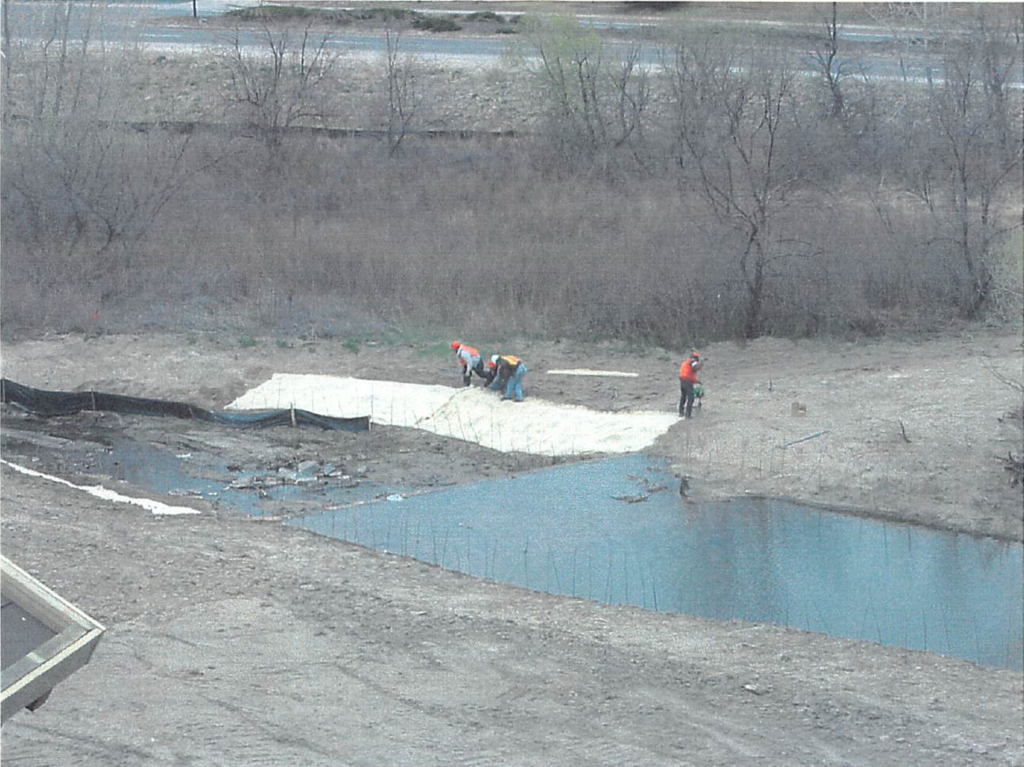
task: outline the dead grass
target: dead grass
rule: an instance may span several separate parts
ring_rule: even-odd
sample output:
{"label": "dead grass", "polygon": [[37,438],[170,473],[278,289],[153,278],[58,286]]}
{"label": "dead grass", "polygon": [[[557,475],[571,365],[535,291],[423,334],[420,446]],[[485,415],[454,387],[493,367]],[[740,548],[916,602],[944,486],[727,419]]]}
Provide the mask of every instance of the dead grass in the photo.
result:
{"label": "dead grass", "polygon": [[[409,324],[471,324],[490,331],[517,331],[552,336],[639,338],[665,346],[685,346],[740,334],[748,295],[737,264],[744,243],[694,197],[671,161],[671,145],[656,132],[649,137],[650,156],[663,158],[641,173],[629,167],[630,160],[575,167],[552,155],[527,79],[505,73],[423,63],[421,71],[431,124],[453,127],[517,127],[523,120],[534,133],[500,141],[408,139],[394,158],[374,139],[332,140],[316,134],[291,134],[276,151],[230,131],[198,131],[189,137],[187,182],[169,198],[156,220],[111,263],[101,245],[102,221],[89,220],[74,248],[67,247],[75,216],[50,191],[61,187],[61,169],[42,160],[36,131],[16,123],[4,131],[3,279],[2,320],[10,328],[79,328],[98,309],[107,317],[126,304],[151,308],[150,322],[165,323],[193,301],[209,306],[244,307],[253,322],[269,326],[304,321],[327,308]],[[932,326],[956,314],[950,283],[963,277],[942,251],[927,245],[933,234],[925,216],[892,198],[882,200],[893,226],[885,232],[870,201],[877,179],[857,166],[848,172],[837,159],[831,172],[835,204],[806,204],[774,223],[779,238],[814,244],[813,254],[790,258],[783,252],[770,264],[764,309],[765,331],[773,336],[876,335],[901,327]],[[124,95],[118,114],[211,119],[224,99],[223,64],[184,57],[142,56],[112,81]],[[374,127],[380,104],[380,74],[370,62],[342,61],[326,109],[329,124]],[[168,158],[150,152],[164,137],[153,133],[122,158],[123,165],[101,168],[111,179],[133,174],[135,195],[167,168]],[[15,112],[30,103],[23,87],[37,80],[16,78],[9,105]],[[1011,298],[1015,263],[1008,257],[998,273]],[[1010,299],[999,304],[998,317],[1019,318]],[[31,186],[28,197],[6,180],[21,177]],[[104,139],[125,144],[124,135],[111,129]]]}

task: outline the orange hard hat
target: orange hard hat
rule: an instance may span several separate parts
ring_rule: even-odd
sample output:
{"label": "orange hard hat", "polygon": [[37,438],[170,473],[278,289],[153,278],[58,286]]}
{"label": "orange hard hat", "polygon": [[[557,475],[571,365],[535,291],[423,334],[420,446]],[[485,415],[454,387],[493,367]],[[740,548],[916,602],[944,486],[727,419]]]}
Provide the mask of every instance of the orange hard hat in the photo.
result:
{"label": "orange hard hat", "polygon": [[457,350],[459,349],[461,345],[460,341],[456,340],[451,343],[451,349],[453,350]]}
{"label": "orange hard hat", "polygon": [[700,355],[698,351],[697,350],[693,350],[691,354],[691,357],[699,359]]}

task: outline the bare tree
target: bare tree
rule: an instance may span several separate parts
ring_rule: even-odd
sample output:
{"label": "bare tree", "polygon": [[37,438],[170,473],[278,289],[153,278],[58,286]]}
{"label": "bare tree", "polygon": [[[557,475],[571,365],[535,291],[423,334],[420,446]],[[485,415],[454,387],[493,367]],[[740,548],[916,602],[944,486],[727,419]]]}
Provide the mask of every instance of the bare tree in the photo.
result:
{"label": "bare tree", "polygon": [[418,116],[421,97],[417,87],[416,62],[412,56],[401,50],[401,34],[386,28],[385,33],[384,67],[386,82],[386,91],[387,138],[389,154],[394,156],[405,137],[413,127]]}
{"label": "bare tree", "polygon": [[[88,71],[91,37],[103,9],[97,2],[73,3],[66,0],[38,11],[43,20],[43,34],[38,43],[17,39],[17,32],[12,36],[7,5],[3,6],[2,18],[4,74],[4,119],[14,116],[38,118],[45,112],[58,116],[76,110],[88,80],[93,91],[107,83]],[[29,87],[20,87],[17,102],[12,98],[11,75],[15,71],[30,82]],[[77,25],[79,37],[73,40],[71,32],[73,24]],[[131,31],[121,30],[125,40],[129,39]]]}
{"label": "bare tree", "polygon": [[[87,34],[72,46],[67,31],[70,11],[64,6],[52,33],[38,50],[19,50],[18,56],[7,59],[14,79],[22,81],[21,92],[30,113],[4,127],[3,222],[16,233],[8,242],[26,243],[31,255],[41,262],[60,264],[59,273],[47,275],[46,279],[88,280],[109,298],[131,281],[136,258],[171,200],[186,188],[197,168],[191,155],[192,135],[159,131],[147,132],[131,129],[129,121],[134,102],[129,74],[139,62],[129,43],[121,49],[90,47]],[[85,27],[91,27],[92,19],[87,17]]]}
{"label": "bare tree", "polygon": [[831,99],[831,108],[830,117],[835,120],[842,119],[845,108],[842,83],[848,74],[846,65],[839,59],[839,44],[838,3],[833,1],[831,11],[831,20],[825,19],[826,40],[814,50],[811,55],[828,88]]}
{"label": "bare tree", "polygon": [[133,259],[158,221],[167,203],[185,188],[191,176],[189,161],[190,135],[170,136],[163,132],[126,134],[121,127],[101,127],[84,120],[65,121],[13,128],[19,135],[13,140],[19,151],[18,161],[5,164],[5,206],[12,206],[9,221],[28,227],[32,242],[55,255],[70,273],[89,278],[109,298],[130,282]]}
{"label": "bare tree", "polygon": [[630,46],[618,70],[612,73],[611,80],[616,98],[615,118],[618,125],[618,131],[613,140],[615,148],[626,145],[639,166],[645,166],[645,159],[641,153],[645,143],[644,138],[645,125],[651,100],[650,68],[642,64],[642,49],[638,46]]}
{"label": "bare tree", "polygon": [[916,165],[910,165],[905,177],[906,189],[925,205],[934,222],[937,235],[929,244],[946,248],[966,273],[966,281],[961,291],[960,307],[966,317],[975,318],[988,302],[994,286],[991,260],[994,246],[1020,224],[1019,217],[1022,201],[1021,169],[1024,152],[1020,93],[1008,89],[1008,74],[1019,61],[1019,48],[1009,28],[995,29],[987,20],[981,7],[973,25],[959,42],[946,48],[941,82],[930,88],[921,133],[908,136],[907,141],[923,150]]}
{"label": "bare tree", "polygon": [[322,93],[327,86],[337,55],[328,50],[326,33],[314,39],[310,26],[306,26],[299,35],[298,42],[293,44],[293,31],[286,27],[277,29],[265,23],[259,33],[260,46],[247,46],[242,43],[240,32],[236,28],[223,62],[229,74],[229,108],[241,111],[247,124],[271,150],[279,147],[283,136],[291,127],[324,120]]}
{"label": "bare tree", "polygon": [[717,49],[709,39],[697,46],[677,45],[673,61],[665,62],[671,76],[675,110],[676,150],[683,189],[695,188],[717,220],[739,235],[742,245],[735,259],[747,298],[742,332],[748,339],[761,335],[771,267],[776,261],[796,257],[810,257],[816,248],[784,238],[776,229],[784,214],[802,201],[802,192],[812,186],[805,169],[812,165],[783,146],[793,120],[791,96],[792,73],[780,55],[741,58],[733,51]]}
{"label": "bare tree", "polygon": [[528,47],[538,62],[535,72],[562,153],[570,161],[583,157],[591,159],[626,145],[637,162],[642,163],[641,151],[644,135],[644,126],[651,99],[649,68],[644,63],[640,46],[631,46],[619,62],[609,61],[602,39],[595,33],[586,29],[574,18],[556,17],[550,20],[532,19],[526,23]]}

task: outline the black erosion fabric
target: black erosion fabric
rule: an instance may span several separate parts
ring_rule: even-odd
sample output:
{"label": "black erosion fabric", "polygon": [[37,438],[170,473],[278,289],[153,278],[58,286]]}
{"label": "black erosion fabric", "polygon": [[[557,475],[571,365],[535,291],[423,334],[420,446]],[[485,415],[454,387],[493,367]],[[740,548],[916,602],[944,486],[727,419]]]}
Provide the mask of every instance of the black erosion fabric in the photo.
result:
{"label": "black erosion fabric", "polygon": [[75,414],[81,411],[106,411],[139,415],[169,416],[247,428],[292,425],[311,425],[326,429],[337,429],[356,432],[369,430],[370,416],[346,418],[324,416],[303,410],[215,411],[197,407],[187,403],[127,396],[98,392],[61,392],[36,389],[5,379],[0,379],[3,401],[40,416],[49,417]]}

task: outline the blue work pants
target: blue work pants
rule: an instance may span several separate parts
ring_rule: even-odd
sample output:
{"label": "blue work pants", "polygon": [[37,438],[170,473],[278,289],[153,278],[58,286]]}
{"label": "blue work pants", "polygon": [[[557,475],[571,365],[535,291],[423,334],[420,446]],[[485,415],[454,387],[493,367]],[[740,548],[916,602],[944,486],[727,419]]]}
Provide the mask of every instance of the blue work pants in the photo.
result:
{"label": "blue work pants", "polygon": [[527,371],[526,365],[520,363],[509,378],[504,395],[505,399],[510,399],[514,397],[516,401],[523,401],[522,379]]}

